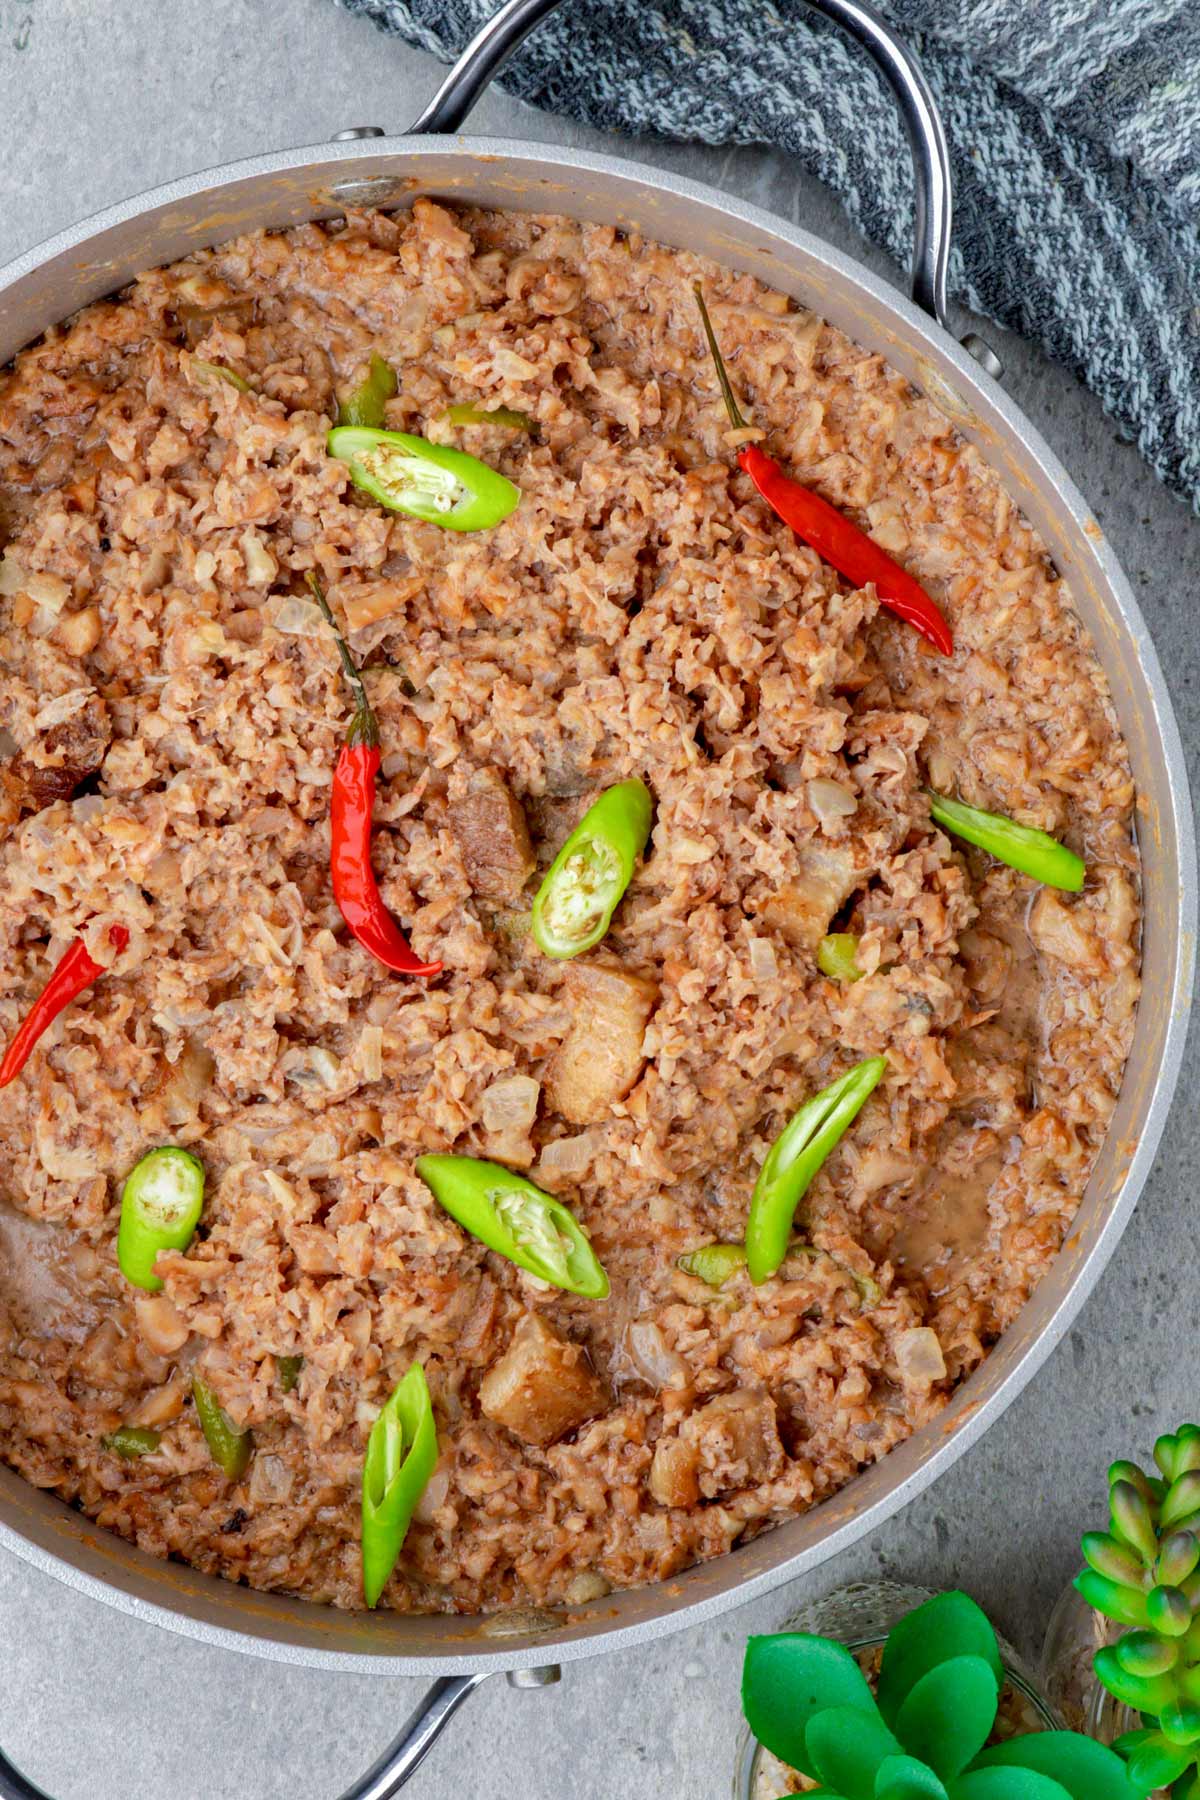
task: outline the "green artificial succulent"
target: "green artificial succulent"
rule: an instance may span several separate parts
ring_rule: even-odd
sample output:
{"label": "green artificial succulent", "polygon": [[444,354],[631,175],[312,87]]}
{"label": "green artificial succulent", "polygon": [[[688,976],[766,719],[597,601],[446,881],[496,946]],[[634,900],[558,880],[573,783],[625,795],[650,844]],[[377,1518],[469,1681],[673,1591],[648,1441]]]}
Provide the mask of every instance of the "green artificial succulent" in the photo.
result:
{"label": "green artificial succulent", "polygon": [[1081,1544],[1088,1567],[1076,1578],[1075,1586],[1090,1606],[1128,1629],[1118,1642],[1095,1653],[1094,1668],[1099,1681],[1117,1699],[1142,1715],[1144,1726],[1117,1739],[1115,1747],[1129,1759],[1129,1776],[1138,1796],[1168,1785],[1175,1800],[1200,1800],[1200,1426],[1187,1424],[1157,1440],[1153,1454],[1161,1476],[1147,1476],[1135,1463],[1118,1460],[1109,1470],[1110,1531],[1085,1533]]}
{"label": "green artificial succulent", "polygon": [[1116,1753],[1075,1732],[1053,1731],[1017,1736],[985,1748],[995,1722],[1003,1670],[995,1633],[981,1609],[962,1592],[948,1592],[929,1600],[901,1619],[887,1637],[875,1695],[851,1652],[836,1641],[800,1632],[749,1639],[743,1673],[743,1710],[753,1733],[768,1750],[821,1785],[805,1800],[1135,1800],[1126,1765]]}

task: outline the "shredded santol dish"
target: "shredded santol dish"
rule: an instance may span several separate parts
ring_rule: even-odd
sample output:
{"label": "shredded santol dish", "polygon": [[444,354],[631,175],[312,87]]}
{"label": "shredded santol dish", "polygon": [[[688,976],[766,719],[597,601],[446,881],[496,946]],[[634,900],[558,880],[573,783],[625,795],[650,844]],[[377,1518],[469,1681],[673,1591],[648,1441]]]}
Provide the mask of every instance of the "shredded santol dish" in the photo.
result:
{"label": "shredded santol dish", "polygon": [[882,359],[757,282],[608,227],[417,201],[411,211],[247,236],[145,276],[25,350],[0,383],[0,1453],[14,1469],[145,1549],[233,1579],[338,1605],[468,1613],[525,1604],[576,1606],[715,1556],[830,1495],[932,1418],[1015,1318],[1068,1232],[1116,1101],[1138,1001],[1139,884],[1130,766],[1095,655],[1041,544],[976,451]]}

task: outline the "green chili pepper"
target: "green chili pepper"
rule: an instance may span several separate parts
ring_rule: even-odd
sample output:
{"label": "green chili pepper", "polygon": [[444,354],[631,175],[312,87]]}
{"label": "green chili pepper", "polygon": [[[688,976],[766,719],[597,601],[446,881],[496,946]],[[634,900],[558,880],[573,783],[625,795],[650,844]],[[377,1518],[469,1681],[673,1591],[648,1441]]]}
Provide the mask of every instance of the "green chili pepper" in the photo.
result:
{"label": "green chili pepper", "polygon": [[379,354],[372,354],[366,375],[361,383],[349,393],[339,405],[337,423],[339,427],[352,427],[379,429],[384,426],[386,402],[397,393],[397,378],[394,370]]}
{"label": "green chili pepper", "polygon": [[193,1377],[192,1392],[198,1418],[213,1459],[231,1481],[239,1479],[249,1463],[253,1445],[252,1434],[249,1430],[239,1430],[220,1404],[213,1389],[198,1377]]}
{"label": "green chili pepper", "polygon": [[538,890],[532,909],[532,934],[540,950],[558,959],[571,958],[592,947],[606,934],[615,908],[625,892],[649,834],[652,806],[650,791],[640,779],[631,779],[606,790],[588,811],[560,849]]}
{"label": "green chili pepper", "polygon": [[488,411],[473,403],[456,403],[448,408],[444,416],[445,420],[454,426],[475,425],[494,425],[531,433],[537,430],[536,422],[526,413],[501,405]]}
{"label": "green chili pepper", "polygon": [[857,966],[856,957],[859,941],[855,935],[847,933],[835,933],[824,936],[818,946],[817,961],[820,971],[831,979],[851,983],[863,977],[865,972]]}
{"label": "green chili pepper", "polygon": [[466,1231],[519,1267],[558,1288],[590,1298],[604,1299],[609,1293],[609,1280],[587,1237],[569,1209],[526,1178],[494,1162],[455,1155],[428,1155],[416,1159],[416,1169],[439,1203]]}
{"label": "green chili pepper", "polygon": [[340,425],[327,434],[328,453],[347,464],[353,483],[385,507],[462,533],[494,526],[512,513],[520,499],[520,490],[504,476],[471,455],[404,433]]}
{"label": "green chili pepper", "polygon": [[161,1290],[163,1283],[153,1272],[157,1255],[162,1249],[185,1249],[193,1236],[203,1206],[204,1167],[193,1154],[174,1145],[153,1150],[141,1158],[125,1181],[122,1191],[117,1251],[120,1269],[129,1282],[152,1293]]}
{"label": "green chili pepper", "polygon": [[1074,892],[1082,890],[1086,871],[1084,862],[1079,856],[1040,829],[1021,825],[1003,815],[993,814],[930,791],[929,796],[931,815],[944,829],[983,849],[997,859],[1045,885]]}
{"label": "green chili pepper", "polygon": [[438,1447],[431,1401],[422,1365],[414,1363],[388,1400],[371,1430],[363,1469],[362,1486],[362,1566],[365,1598],[368,1608],[374,1608],[395,1565],[415,1509],[437,1463]]}
{"label": "green chili pepper", "polygon": [[800,1107],[770,1149],[760,1171],[751,1199],[746,1240],[748,1266],[752,1281],[758,1286],[776,1272],[787,1257],[794,1212],[816,1173],[858,1113],[887,1068],[886,1058],[875,1056],[860,1063]]}
{"label": "green chili pepper", "polygon": [[720,1288],[736,1273],[746,1266],[747,1254],[744,1244],[712,1243],[677,1258],[677,1267],[685,1273],[698,1278],[711,1287]]}
{"label": "green chili pepper", "polygon": [[132,1460],[158,1451],[161,1441],[160,1433],[152,1429],[127,1426],[121,1426],[116,1430],[104,1436],[101,1441],[104,1448],[127,1460]]}
{"label": "green chili pepper", "polygon": [[204,378],[211,380],[222,380],[244,394],[253,392],[249,382],[227,366],[208,362],[193,357],[192,368]]}
{"label": "green chili pepper", "polygon": [[305,1359],[302,1355],[281,1355],[276,1357],[277,1369],[281,1391],[289,1393],[296,1389]]}

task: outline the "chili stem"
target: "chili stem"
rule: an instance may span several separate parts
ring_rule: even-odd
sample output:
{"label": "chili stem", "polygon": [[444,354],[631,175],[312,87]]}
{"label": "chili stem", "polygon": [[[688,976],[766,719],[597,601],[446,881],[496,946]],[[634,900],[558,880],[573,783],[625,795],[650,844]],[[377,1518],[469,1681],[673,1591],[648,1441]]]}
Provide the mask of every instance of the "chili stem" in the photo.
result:
{"label": "chili stem", "polygon": [[717,341],[706,304],[701,284],[697,281],[694,285],[694,292],[700,311],[704,329],[720,387],[733,429],[738,430],[745,429],[747,423],[741,413],[736,401],[723,357]]}
{"label": "chili stem", "polygon": [[362,742],[379,744],[378,724],[359,670],[354,662],[342,633],[330,609],[318,578],[313,570],[306,574],[306,582],[334,636],[344,673],[355,695],[357,708],[346,738],[348,743]]}

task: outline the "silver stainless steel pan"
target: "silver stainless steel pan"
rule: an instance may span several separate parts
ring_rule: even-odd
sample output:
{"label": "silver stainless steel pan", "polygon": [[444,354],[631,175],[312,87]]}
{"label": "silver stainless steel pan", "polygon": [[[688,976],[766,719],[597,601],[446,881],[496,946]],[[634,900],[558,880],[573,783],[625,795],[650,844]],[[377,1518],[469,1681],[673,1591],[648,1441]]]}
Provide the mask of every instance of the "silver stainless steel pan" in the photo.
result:
{"label": "silver stainless steel pan", "polygon": [[[958,344],[946,326],[945,283],[951,220],[950,172],[944,136],[930,92],[912,56],[862,0],[808,0],[863,45],[884,73],[902,108],[916,164],[917,212],[912,301],[805,232],[706,187],[625,161],[511,142],[453,136],[493,73],[556,0],[511,0],[461,57],[436,99],[406,137],[355,127],[337,144],[260,157],[160,187],[61,234],[0,271],[0,363],[80,306],[119,288],[138,272],[256,227],[280,228],[336,215],[350,203],[402,207],[418,192],[475,204],[558,212],[632,229],[753,274],[823,315],[930,394],[981,452],[1046,542],[1096,645],[1129,748],[1137,784],[1145,904],[1143,997],[1119,1106],[1069,1239],[1026,1309],[937,1420],[824,1504],[725,1556],[664,1584],[567,1611],[466,1618],[341,1613],[287,1597],[256,1593],[147,1556],[0,1468],[0,1544],[87,1594],[206,1643],[324,1669],[432,1675],[439,1678],[395,1745],[343,1800],[384,1800],[403,1785],[451,1713],[478,1682],[501,1671],[523,1686],[557,1678],[559,1663],[635,1645],[708,1619],[809,1571],[886,1519],[957,1459],[1004,1410],[1062,1338],[1113,1252],[1151,1167],[1181,1062],[1191,989],[1197,887],[1191,808],[1179,736],[1162,673],[1134,598],[1082,496],[1042,439],[994,381],[1000,364],[977,339]],[[0,1757],[0,1793],[35,1800],[39,1792]]]}

